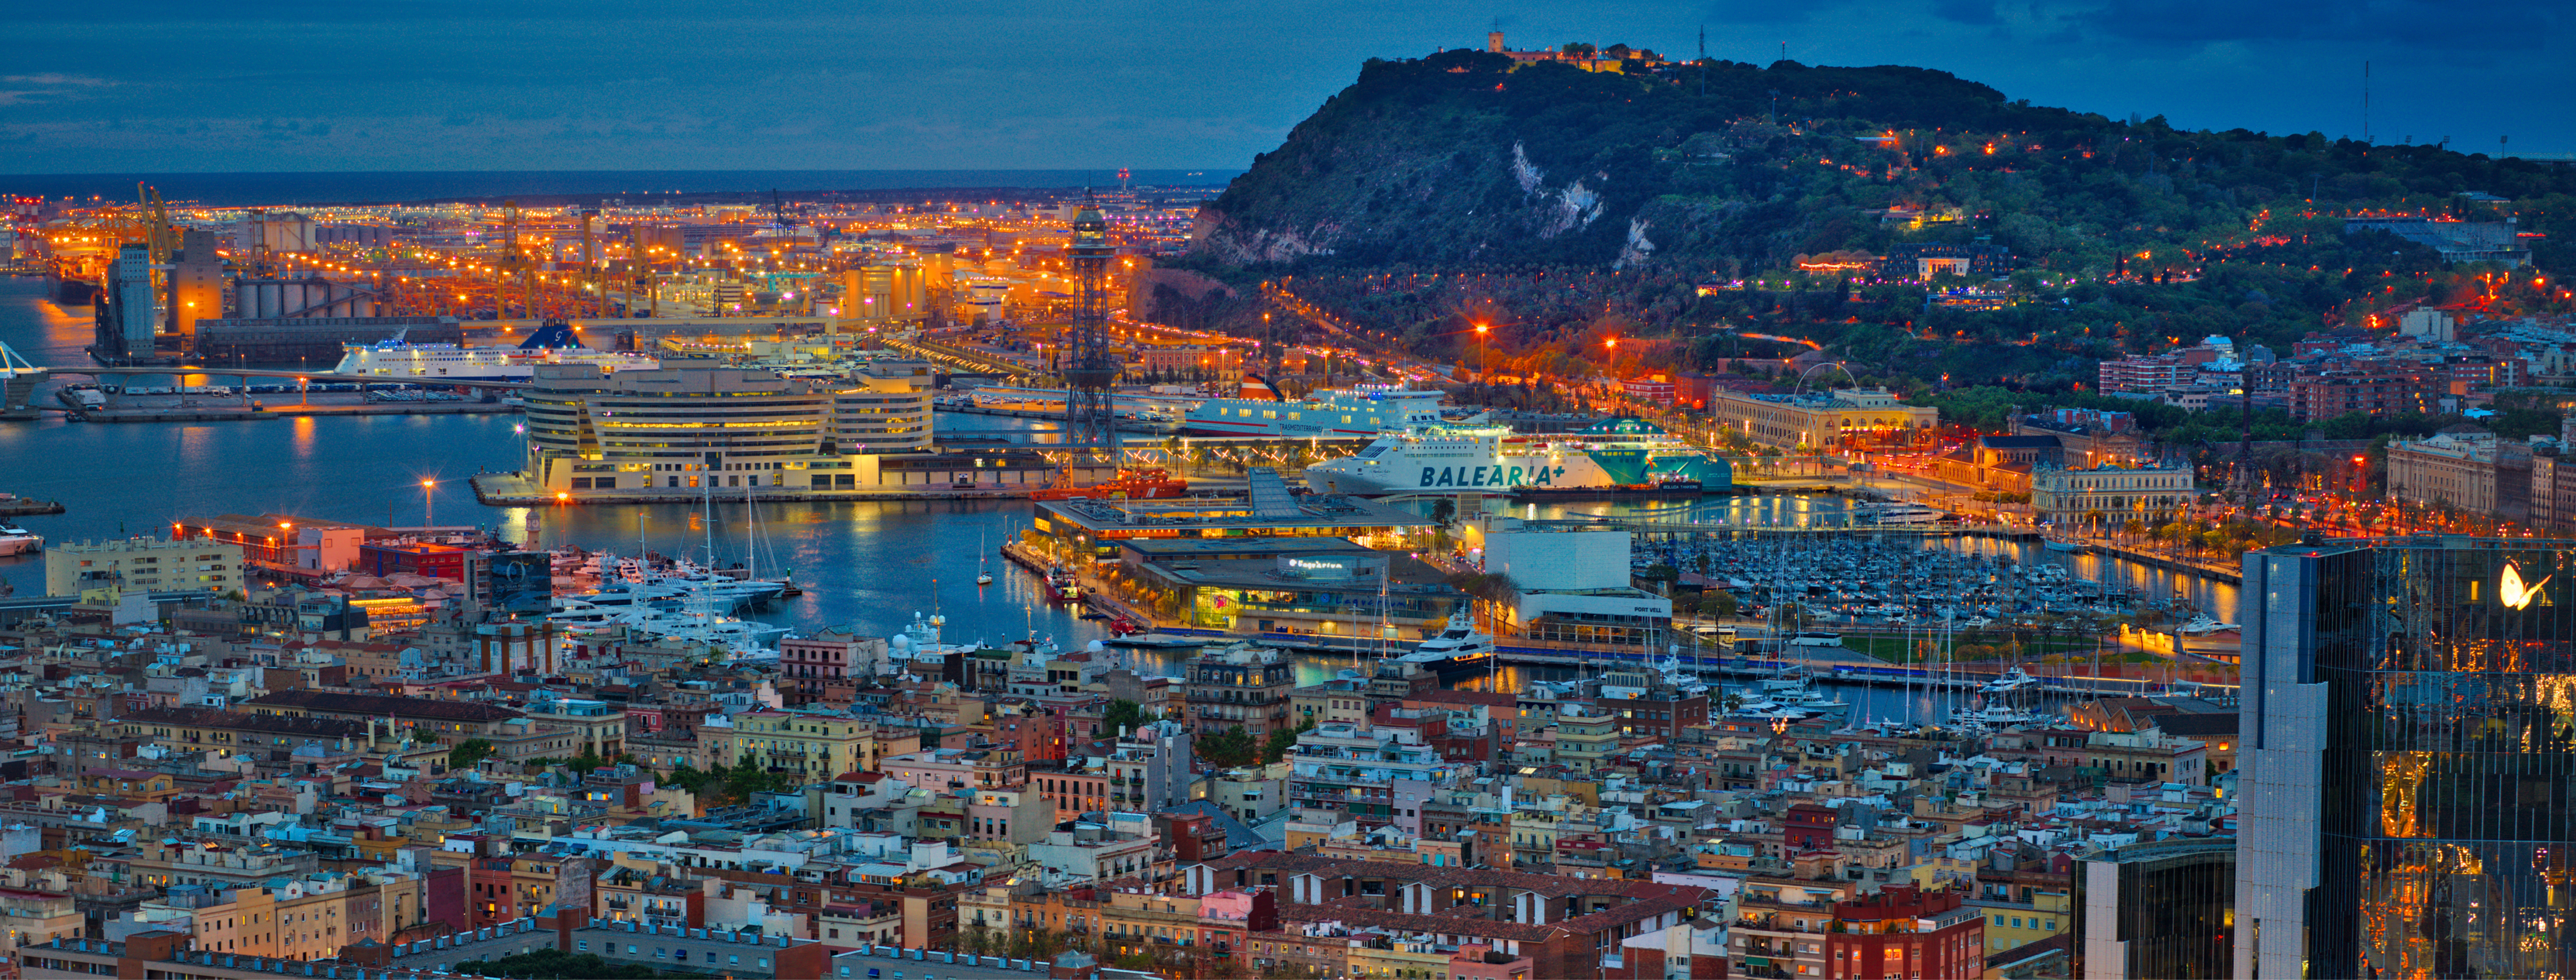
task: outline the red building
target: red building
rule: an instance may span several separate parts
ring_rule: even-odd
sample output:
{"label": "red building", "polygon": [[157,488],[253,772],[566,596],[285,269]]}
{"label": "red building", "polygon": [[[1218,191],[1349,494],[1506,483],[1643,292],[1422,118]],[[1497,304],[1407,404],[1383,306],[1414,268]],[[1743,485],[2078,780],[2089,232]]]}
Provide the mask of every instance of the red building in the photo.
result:
{"label": "red building", "polygon": [[1819,805],[1801,803],[1792,806],[1782,815],[1783,849],[1791,855],[1801,851],[1831,850],[1834,846],[1835,811],[1831,808]]}
{"label": "red building", "polygon": [[1674,403],[1676,388],[1670,376],[1657,374],[1630,379],[1623,382],[1623,390],[1627,397],[1633,400],[1659,405],[1669,406]]}
{"label": "red building", "polygon": [[469,928],[478,928],[516,920],[520,916],[513,888],[513,862],[510,858],[476,857],[470,865],[468,899],[471,922]]}
{"label": "red building", "polygon": [[1892,885],[1875,895],[1835,904],[1833,929],[1826,934],[1826,960],[1831,980],[1975,980],[1985,973],[1984,916],[1976,909],[1965,906],[1960,895],[1947,890],[1926,892],[1912,885]]}
{"label": "red building", "polygon": [[415,542],[411,543],[367,543],[360,547],[357,571],[367,575],[382,577],[406,573],[461,582],[465,580],[465,557],[471,549],[432,543]]}
{"label": "red building", "polygon": [[1186,863],[1213,860],[1230,853],[1225,832],[1218,826],[1214,817],[1205,813],[1171,814],[1154,814],[1153,819],[1164,844],[1172,849],[1176,860]]}
{"label": "red building", "polygon": [[1018,706],[1018,713],[1001,715],[993,721],[993,741],[997,744],[1018,748],[1024,760],[1031,762],[1065,759],[1067,754],[1067,726],[1064,710],[1057,706],[1039,704]]}

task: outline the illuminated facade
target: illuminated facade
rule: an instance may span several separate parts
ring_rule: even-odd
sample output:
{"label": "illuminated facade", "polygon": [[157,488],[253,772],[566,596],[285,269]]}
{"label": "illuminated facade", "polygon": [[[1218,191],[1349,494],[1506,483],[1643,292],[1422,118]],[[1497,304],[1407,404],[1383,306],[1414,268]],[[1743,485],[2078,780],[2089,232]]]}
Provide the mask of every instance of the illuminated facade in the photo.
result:
{"label": "illuminated facade", "polygon": [[1938,426],[1938,408],[1905,404],[1884,388],[1819,391],[1796,395],[1756,395],[1724,390],[1711,391],[1707,409],[1712,425],[1740,432],[1753,443],[1784,448],[1901,445],[1911,443],[1915,433]]}
{"label": "illuminated facade", "polygon": [[2097,512],[2114,523],[2133,518],[2155,524],[2171,518],[2190,504],[2194,491],[2194,478],[2189,464],[2178,463],[2169,466],[2110,467],[2067,469],[2041,465],[2031,475],[2032,506],[2041,521],[2077,522]]}
{"label": "illuminated facade", "polygon": [[769,491],[869,490],[908,483],[1046,484],[1053,471],[1017,458],[934,460],[925,468],[884,457],[924,453],[932,447],[931,391],[909,379],[860,375],[830,379],[789,378],[764,370],[723,367],[683,367],[601,373],[587,366],[542,366],[528,395],[526,472],[534,485],[547,492],[616,491]]}
{"label": "illuminated facade", "polygon": [[2556,602],[2576,579],[2576,543],[2422,535],[2414,538],[2290,545],[2247,554],[2243,594],[2262,597],[2245,619],[2234,977],[2557,976],[2576,974],[2576,935],[2571,935],[2571,842],[2576,842],[2576,601]]}

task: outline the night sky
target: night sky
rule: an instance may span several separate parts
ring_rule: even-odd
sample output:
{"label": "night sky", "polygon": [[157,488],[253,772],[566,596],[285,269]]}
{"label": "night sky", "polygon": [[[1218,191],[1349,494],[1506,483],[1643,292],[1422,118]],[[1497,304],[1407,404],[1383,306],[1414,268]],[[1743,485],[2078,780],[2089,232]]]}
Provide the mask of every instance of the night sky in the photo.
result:
{"label": "night sky", "polygon": [[1031,2],[863,3],[706,0],[579,4],[540,0],[288,0],[245,4],[141,2],[11,4],[0,78],[0,172],[377,170],[1243,167],[1355,75],[1361,60],[1476,46],[1497,17],[1514,47],[1622,43],[1688,58],[1704,23],[1711,56],[1768,64],[1782,54],[1806,64],[1908,64],[1943,69],[2025,99],[2120,117],[2163,114],[2177,127],[2361,135],[2362,62],[2374,62],[2373,133],[2383,142],[2442,139],[2464,150],[2576,151],[2576,82],[2569,70],[2576,5],[2562,0],[2102,0],[2080,3],[1979,0],[1705,0],[1699,3],[1633,3]]}

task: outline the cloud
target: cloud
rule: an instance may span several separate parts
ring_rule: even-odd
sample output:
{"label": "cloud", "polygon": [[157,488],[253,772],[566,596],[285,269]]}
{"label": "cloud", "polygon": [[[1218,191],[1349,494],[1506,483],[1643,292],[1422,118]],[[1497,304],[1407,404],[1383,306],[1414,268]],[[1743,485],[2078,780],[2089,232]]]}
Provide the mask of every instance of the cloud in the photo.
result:
{"label": "cloud", "polygon": [[2208,0],[2110,0],[2083,19],[2089,25],[2112,37],[2162,44],[2200,44],[2239,41],[2278,41],[2399,42],[2416,47],[2534,48],[2570,23],[2565,5],[2507,0],[2285,0],[2263,3],[2219,3]]}
{"label": "cloud", "polygon": [[1934,0],[1932,10],[1935,16],[1954,23],[1983,26],[2000,25],[2004,21],[1997,11],[1998,0]]}
{"label": "cloud", "polygon": [[97,77],[48,72],[33,74],[0,76],[0,106],[66,102],[89,97],[92,91],[116,86],[117,82]]}

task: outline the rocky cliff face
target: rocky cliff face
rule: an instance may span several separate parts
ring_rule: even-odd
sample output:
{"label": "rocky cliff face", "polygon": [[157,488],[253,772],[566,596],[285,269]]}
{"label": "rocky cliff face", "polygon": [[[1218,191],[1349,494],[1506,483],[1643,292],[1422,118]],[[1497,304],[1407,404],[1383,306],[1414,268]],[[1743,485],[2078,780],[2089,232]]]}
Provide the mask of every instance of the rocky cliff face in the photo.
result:
{"label": "rocky cliff face", "polygon": [[[1713,65],[1705,82],[1688,66],[1629,74],[1584,72],[1558,63],[1513,68],[1502,56],[1462,50],[1404,62],[1370,61],[1354,84],[1331,98],[1201,214],[1193,251],[1202,262],[1237,267],[1293,263],[1569,263],[1625,267],[1663,260],[1762,265],[1811,238],[1817,223],[1806,207],[1762,208],[1813,196],[1814,175],[1789,172],[1788,159],[1839,155],[1854,144],[1843,131],[1876,132],[1875,126],[1993,123],[2028,126],[2030,114],[2075,120],[2071,113],[2006,104],[2000,92],[1937,72],[1904,68],[1819,69],[1796,65]],[[1764,123],[1778,91],[1784,111],[1845,113],[1827,125],[1785,126]]]}
{"label": "rocky cliff face", "polygon": [[1642,202],[1650,155],[1565,137],[1564,120],[1543,117],[1607,106],[1650,90],[1653,83],[1550,66],[1509,72],[1509,60],[1479,53],[1459,52],[1416,61],[1368,63],[1359,81],[1329,101],[1204,212],[1194,238],[1197,255],[1228,265],[1278,263],[1323,257],[1361,261],[1614,261],[1631,243],[1629,218]]}

